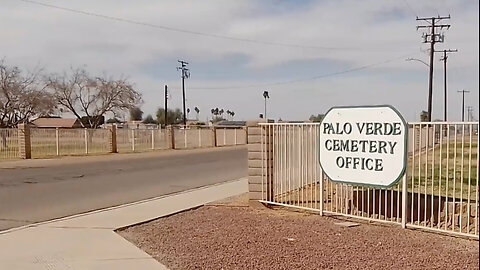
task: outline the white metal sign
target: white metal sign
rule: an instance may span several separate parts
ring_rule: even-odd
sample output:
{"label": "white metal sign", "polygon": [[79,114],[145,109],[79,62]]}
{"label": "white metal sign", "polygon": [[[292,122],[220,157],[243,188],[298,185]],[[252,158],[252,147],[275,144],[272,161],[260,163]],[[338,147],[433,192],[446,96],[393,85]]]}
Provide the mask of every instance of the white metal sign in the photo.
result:
{"label": "white metal sign", "polygon": [[404,175],[406,166],[407,128],[406,122],[397,110],[390,106],[368,106],[366,107],[335,107],[329,110],[322,121],[320,129],[320,164],[324,172],[332,181],[378,187],[388,187],[393,185]]}

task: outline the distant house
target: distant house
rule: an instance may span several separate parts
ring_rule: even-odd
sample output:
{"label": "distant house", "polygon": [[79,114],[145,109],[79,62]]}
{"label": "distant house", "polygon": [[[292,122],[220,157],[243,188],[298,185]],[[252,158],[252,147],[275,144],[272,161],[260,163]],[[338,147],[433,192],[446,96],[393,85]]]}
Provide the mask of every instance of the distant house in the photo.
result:
{"label": "distant house", "polygon": [[223,120],[215,123],[216,126],[246,126],[246,121],[235,121]]}
{"label": "distant house", "polygon": [[32,121],[32,125],[35,127],[40,128],[81,128],[82,126],[79,120],[75,118],[58,118],[54,117],[52,118],[47,118],[41,117]]}
{"label": "distant house", "polygon": [[146,124],[141,121],[129,121],[125,123],[123,123],[122,125],[118,125],[116,126],[120,128],[135,129],[157,129],[159,125],[155,124]]}

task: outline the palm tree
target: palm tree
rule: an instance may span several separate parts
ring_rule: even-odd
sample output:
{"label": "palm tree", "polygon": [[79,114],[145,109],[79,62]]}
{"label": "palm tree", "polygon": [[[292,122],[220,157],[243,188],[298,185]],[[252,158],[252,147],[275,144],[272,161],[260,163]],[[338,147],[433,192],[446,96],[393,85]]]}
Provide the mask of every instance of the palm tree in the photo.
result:
{"label": "palm tree", "polygon": [[199,113],[200,111],[198,107],[195,107],[194,109],[197,115],[196,119],[197,118],[198,121],[199,119]]}

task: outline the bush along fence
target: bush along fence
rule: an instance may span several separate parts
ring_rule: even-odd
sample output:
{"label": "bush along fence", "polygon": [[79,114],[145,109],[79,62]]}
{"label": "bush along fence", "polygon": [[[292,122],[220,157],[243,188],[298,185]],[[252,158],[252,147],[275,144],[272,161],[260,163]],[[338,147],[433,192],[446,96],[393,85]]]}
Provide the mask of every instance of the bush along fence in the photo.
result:
{"label": "bush along fence", "polygon": [[247,143],[247,131],[246,127],[230,126],[226,127],[214,126],[187,126],[186,128],[178,126],[172,126],[162,129],[121,129],[112,124],[104,129],[33,128],[25,124],[21,124],[15,129],[0,128],[0,160],[11,159],[24,159],[71,155],[82,155],[131,152],[139,152],[169,149],[188,149],[243,145]]}

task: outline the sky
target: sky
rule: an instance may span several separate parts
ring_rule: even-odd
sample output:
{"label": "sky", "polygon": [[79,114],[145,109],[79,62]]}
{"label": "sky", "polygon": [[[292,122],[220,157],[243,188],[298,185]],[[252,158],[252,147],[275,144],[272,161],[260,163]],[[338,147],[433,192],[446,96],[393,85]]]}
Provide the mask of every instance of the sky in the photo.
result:
{"label": "sky", "polygon": [[[200,120],[210,117],[210,110],[217,107],[234,111],[236,120],[256,119],[264,110],[263,90],[269,91],[270,97],[267,102],[267,117],[277,120],[304,120],[313,114],[325,113],[332,106],[390,104],[398,109],[407,121],[418,121],[420,112],[427,109],[428,85],[428,67],[417,61],[406,61],[407,57],[428,61],[428,44],[422,43],[422,29],[416,31],[416,25],[425,23],[414,18],[451,15],[451,19],[442,21],[453,26],[441,31],[445,36],[445,42],[436,44],[436,50],[459,49],[458,53],[451,54],[448,59],[448,120],[456,121],[461,119],[461,95],[456,91],[464,89],[471,91],[466,96],[466,106],[472,106],[477,120],[479,107],[479,2],[470,0],[317,0],[296,1],[292,0],[204,0],[200,1],[106,0],[35,0],[36,2],[86,12],[81,14],[20,0],[0,0],[0,57],[9,65],[15,65],[27,71],[42,67],[46,73],[60,73],[75,67],[84,67],[92,75],[104,75],[117,78],[126,77],[143,96],[142,109],[146,115],[155,113],[156,109],[163,106],[163,85],[169,86],[169,108],[182,108],[181,79],[177,60],[187,60],[191,75],[185,82],[187,108],[200,108]],[[443,65],[440,54],[436,54],[434,64],[433,119],[443,119]],[[84,13],[101,15],[122,20],[115,20]]]}

